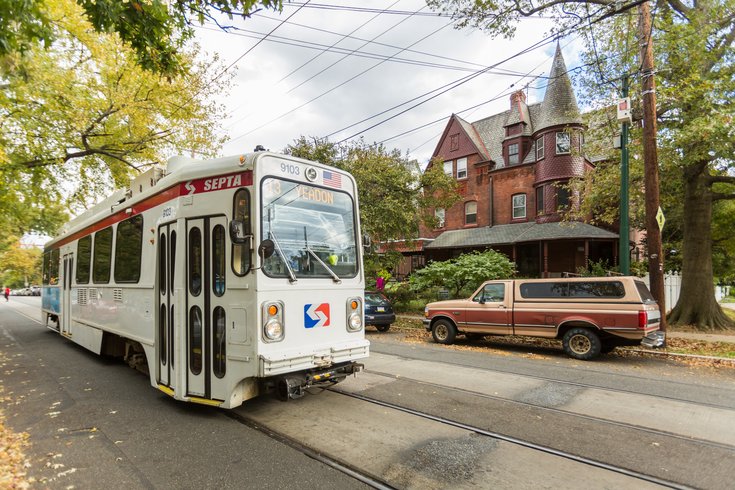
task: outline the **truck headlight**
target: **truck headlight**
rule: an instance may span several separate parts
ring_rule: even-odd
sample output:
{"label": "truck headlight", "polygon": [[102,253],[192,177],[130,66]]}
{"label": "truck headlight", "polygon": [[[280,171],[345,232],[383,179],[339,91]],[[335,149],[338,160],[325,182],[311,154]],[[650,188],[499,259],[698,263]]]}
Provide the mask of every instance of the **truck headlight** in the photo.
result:
{"label": "truck headlight", "polygon": [[348,328],[352,331],[357,331],[361,329],[362,327],[362,319],[360,314],[356,313],[352,313],[349,318],[349,326]]}
{"label": "truck headlight", "polygon": [[278,319],[270,319],[266,324],[264,328],[264,333],[267,338],[271,340],[276,340],[283,336],[283,327]]}

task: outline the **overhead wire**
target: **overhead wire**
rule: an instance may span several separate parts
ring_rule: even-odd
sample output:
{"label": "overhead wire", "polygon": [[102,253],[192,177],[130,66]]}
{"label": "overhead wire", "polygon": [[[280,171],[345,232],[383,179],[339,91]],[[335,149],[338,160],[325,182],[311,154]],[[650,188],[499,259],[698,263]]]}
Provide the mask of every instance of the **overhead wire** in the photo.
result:
{"label": "overhead wire", "polygon": [[[486,70],[495,68],[499,65],[544,45],[548,44],[558,37],[562,34],[557,32],[550,35],[522,50],[506,58],[472,74],[445,85],[446,88],[435,94],[403,110],[345,138],[337,142],[338,145],[376,127],[381,125],[419,106],[424,104],[445,93],[474,79]],[[634,2],[617,10],[612,13],[608,12],[597,19],[590,21],[590,25],[598,22],[608,17],[614,13],[630,9],[647,0],[635,0]],[[595,12],[595,15],[601,11],[607,8],[607,6],[603,6]],[[572,30],[576,30],[579,24],[566,29],[567,31]],[[330,133],[330,136],[345,130],[343,129]],[[376,116],[371,116],[368,120]],[[422,96],[412,99],[414,100]]]}

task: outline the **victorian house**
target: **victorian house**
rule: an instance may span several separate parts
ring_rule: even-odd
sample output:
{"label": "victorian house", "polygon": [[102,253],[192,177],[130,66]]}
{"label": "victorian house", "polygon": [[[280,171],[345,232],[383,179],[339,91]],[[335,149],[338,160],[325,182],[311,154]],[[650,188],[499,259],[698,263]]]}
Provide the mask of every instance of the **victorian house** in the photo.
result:
{"label": "victorian house", "polygon": [[[417,249],[405,255],[412,256],[413,266],[429,260],[446,260],[474,250],[494,249],[505,254],[515,262],[520,275],[528,277],[554,277],[566,272],[574,272],[591,261],[605,260],[612,265],[617,263],[617,234],[587,223],[562,221],[562,212],[577,201],[565,185],[573,178],[582,176],[595,167],[584,151],[584,126],[561,51],[557,46],[543,102],[528,105],[524,91],[512,93],[509,110],[474,122],[469,122],[456,115],[451,116],[433,154],[432,162],[443,162],[444,171],[459,181],[461,200],[450,209],[434,209],[439,226],[434,229],[422,229]],[[406,273],[411,267],[406,260],[398,274]]]}

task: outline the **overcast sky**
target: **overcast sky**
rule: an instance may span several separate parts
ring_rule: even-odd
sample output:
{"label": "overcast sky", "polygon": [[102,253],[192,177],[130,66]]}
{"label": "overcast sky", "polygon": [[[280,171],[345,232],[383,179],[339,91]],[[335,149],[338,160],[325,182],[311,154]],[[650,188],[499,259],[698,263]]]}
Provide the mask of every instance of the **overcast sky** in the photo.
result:
{"label": "overcast sky", "polygon": [[[299,136],[327,137],[334,142],[362,136],[368,143],[383,142],[389,148],[396,148],[425,164],[431,156],[449,116],[454,112],[471,122],[508,109],[510,92],[527,86],[529,104],[543,97],[546,79],[533,77],[548,75],[556,43],[550,42],[505,62],[509,58],[543,40],[550,27],[549,20],[531,19],[522,21],[513,40],[493,39],[483,32],[468,28],[456,30],[448,18],[431,11],[419,0],[365,0],[358,2],[343,0],[320,0],[314,3],[284,2],[283,12],[262,11],[248,20],[222,21],[242,30],[227,33],[210,24],[196,30],[198,40],[206,52],[219,54],[225,66],[235,63],[236,75],[231,93],[220,99],[229,115],[221,131],[230,138],[221,151],[223,155],[251,152],[257,144],[274,151],[280,151]],[[578,64],[570,37],[560,40],[568,69]],[[453,85],[476,72],[502,62],[494,69],[448,90]]]}

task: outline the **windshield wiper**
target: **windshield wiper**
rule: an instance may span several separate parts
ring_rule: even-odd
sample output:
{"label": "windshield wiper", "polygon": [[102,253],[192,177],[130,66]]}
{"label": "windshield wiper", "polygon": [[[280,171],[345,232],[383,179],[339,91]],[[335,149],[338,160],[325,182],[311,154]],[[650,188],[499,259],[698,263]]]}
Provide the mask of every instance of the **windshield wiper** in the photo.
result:
{"label": "windshield wiper", "polygon": [[341,280],[337,274],[313,251],[307,244],[304,249],[313,256],[329,273],[332,277],[333,281],[338,284],[341,284]]}
{"label": "windshield wiper", "polygon": [[272,239],[278,254],[281,256],[283,262],[286,266],[289,276],[289,281],[292,283],[298,282],[297,281],[295,274],[282,250],[279,242],[273,231],[269,231],[270,235]]}

